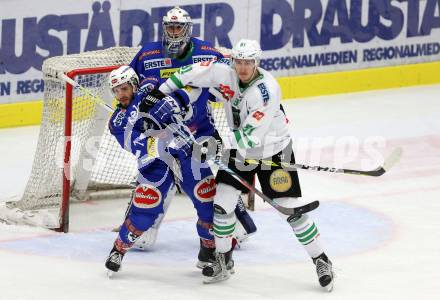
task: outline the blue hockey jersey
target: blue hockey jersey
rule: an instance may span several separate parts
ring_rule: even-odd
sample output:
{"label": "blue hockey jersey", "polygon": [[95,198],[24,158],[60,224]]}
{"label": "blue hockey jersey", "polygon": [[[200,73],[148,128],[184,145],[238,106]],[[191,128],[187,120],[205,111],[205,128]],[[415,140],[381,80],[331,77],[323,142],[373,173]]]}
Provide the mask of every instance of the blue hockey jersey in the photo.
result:
{"label": "blue hockey jersey", "polygon": [[[154,42],[146,43],[133,59],[130,65],[137,73],[141,82],[141,86],[149,85],[157,88],[170,77],[176,71],[181,67],[204,61],[215,60],[223,60],[224,56],[209,43],[192,37],[190,40],[189,51],[183,58],[169,58],[165,53],[161,42]],[[208,91],[208,89],[200,89],[200,91],[196,91],[190,89],[177,91],[189,104],[189,111],[185,117],[184,122],[192,132],[195,137],[206,136],[210,136],[214,133],[214,128],[208,112],[208,99],[214,100],[214,98]]]}

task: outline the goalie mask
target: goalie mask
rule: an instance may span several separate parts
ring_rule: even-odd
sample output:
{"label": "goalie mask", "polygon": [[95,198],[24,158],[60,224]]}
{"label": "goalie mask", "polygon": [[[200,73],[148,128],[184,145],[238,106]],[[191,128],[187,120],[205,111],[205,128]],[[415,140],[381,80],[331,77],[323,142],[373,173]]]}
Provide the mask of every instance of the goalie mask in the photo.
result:
{"label": "goalie mask", "polygon": [[162,27],[163,25],[163,43],[165,47],[166,53],[170,58],[175,58],[181,55],[184,51],[190,39],[192,32],[192,26],[193,24],[189,15],[186,11],[176,6],[168,12],[163,18]]}

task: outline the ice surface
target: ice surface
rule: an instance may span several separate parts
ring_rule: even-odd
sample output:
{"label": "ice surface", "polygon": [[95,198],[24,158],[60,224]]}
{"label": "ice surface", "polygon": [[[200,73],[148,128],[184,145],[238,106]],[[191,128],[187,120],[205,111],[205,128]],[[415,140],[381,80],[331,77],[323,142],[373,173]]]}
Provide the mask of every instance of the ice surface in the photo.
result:
{"label": "ice surface", "polygon": [[[349,168],[375,168],[394,147],[401,146],[404,151],[401,161],[386,174],[378,178],[307,171],[300,171],[303,194],[310,199],[319,199],[323,205],[312,215],[321,232],[321,241],[334,264],[337,275],[334,291],[328,295],[320,289],[312,263],[295,239],[290,229],[269,206],[257,200],[254,216],[259,232],[235,252],[236,274],[228,281],[213,285],[203,285],[200,272],[195,266],[198,245],[195,228],[195,213],[189,200],[183,196],[176,197],[161,229],[156,247],[147,252],[128,252],[122,270],[111,279],[107,278],[104,263],[115,236],[110,230],[122,220],[127,200],[93,201],[72,205],[71,234],[62,234],[39,228],[0,224],[0,299],[252,299],[414,299],[438,299],[440,252],[440,197],[440,85],[388,90],[282,102],[289,117],[298,162]],[[38,136],[38,126],[0,130],[0,200],[4,201],[20,195],[26,185]]]}

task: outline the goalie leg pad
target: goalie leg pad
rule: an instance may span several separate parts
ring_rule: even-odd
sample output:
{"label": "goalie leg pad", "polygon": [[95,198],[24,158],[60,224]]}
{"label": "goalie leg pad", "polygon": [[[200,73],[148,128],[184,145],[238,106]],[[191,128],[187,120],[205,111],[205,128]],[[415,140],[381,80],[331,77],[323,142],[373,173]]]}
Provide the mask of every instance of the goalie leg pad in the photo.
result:
{"label": "goalie leg pad", "polygon": [[257,230],[256,226],[253,220],[247,211],[244,204],[242,199],[240,195],[236,208],[235,209],[235,214],[239,222],[240,222],[244,229],[247,234],[251,234],[256,232]]}

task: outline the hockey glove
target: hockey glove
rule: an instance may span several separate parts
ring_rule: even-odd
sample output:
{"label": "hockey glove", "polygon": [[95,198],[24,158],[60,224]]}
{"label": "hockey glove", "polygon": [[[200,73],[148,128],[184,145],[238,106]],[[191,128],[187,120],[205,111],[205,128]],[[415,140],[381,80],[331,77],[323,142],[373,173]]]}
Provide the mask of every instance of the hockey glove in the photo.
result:
{"label": "hockey glove", "polygon": [[191,156],[192,151],[192,147],[193,141],[191,133],[187,128],[176,123],[172,123],[161,130],[158,136],[158,152],[160,157],[166,157],[170,155],[175,158],[182,159]]}
{"label": "hockey glove", "polygon": [[139,105],[139,111],[145,113],[150,113],[151,108],[153,107],[163,99],[163,98],[167,96],[161,92],[157,89],[154,89],[148,92],[145,88],[145,90],[141,89],[135,96],[135,100],[138,100],[140,104]]}
{"label": "hockey glove", "polygon": [[180,102],[171,96],[167,96],[162,98],[159,102],[150,109],[150,115],[161,124],[169,124],[174,120],[172,120],[174,115],[181,115],[185,111],[182,107]]}
{"label": "hockey glove", "polygon": [[174,157],[182,159],[186,158],[191,156],[192,152],[192,143],[191,141],[180,136],[176,136],[170,143],[167,148],[168,152]]}

